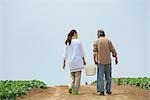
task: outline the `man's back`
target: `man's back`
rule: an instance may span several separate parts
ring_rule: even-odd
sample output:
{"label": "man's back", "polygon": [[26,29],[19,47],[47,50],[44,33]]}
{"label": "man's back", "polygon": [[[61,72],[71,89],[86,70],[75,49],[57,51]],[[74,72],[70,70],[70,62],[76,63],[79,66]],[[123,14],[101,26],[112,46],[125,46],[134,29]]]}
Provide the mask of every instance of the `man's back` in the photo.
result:
{"label": "man's back", "polygon": [[112,51],[113,55],[116,55],[116,51],[112,44],[110,40],[104,37],[100,37],[99,39],[95,41],[94,46],[94,50],[97,54],[97,62],[101,64],[111,64],[111,53]]}

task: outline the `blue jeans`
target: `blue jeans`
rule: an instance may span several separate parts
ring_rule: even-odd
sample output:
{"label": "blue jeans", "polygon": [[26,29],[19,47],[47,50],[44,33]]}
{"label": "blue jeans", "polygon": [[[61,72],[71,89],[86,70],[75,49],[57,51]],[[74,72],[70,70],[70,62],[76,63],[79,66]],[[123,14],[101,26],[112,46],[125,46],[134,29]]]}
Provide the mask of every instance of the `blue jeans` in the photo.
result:
{"label": "blue jeans", "polygon": [[106,85],[106,90],[107,92],[111,92],[111,86],[112,76],[111,75],[112,71],[111,64],[97,64],[97,68],[98,66],[97,71],[97,92],[104,92],[104,75],[105,73]]}

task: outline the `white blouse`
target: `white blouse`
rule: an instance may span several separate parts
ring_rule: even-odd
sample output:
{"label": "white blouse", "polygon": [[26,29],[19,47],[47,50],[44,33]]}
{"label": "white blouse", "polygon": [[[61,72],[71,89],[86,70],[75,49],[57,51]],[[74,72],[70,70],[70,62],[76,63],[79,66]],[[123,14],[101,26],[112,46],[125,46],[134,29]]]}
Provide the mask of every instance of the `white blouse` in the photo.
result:
{"label": "white blouse", "polygon": [[64,56],[63,54],[64,60],[67,60],[69,65],[70,70],[71,72],[80,71],[84,68],[82,57],[84,57],[84,52],[82,44],[80,40],[78,39],[72,39],[71,44],[69,45],[65,45],[64,52]]}

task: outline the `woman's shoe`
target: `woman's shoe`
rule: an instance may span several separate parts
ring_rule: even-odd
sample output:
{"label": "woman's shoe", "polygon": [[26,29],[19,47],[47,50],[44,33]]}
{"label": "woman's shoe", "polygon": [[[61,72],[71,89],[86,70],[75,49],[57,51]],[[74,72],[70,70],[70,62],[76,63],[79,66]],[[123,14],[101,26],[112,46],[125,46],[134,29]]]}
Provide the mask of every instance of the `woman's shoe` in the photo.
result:
{"label": "woman's shoe", "polygon": [[71,94],[72,94],[72,88],[69,88],[68,92]]}

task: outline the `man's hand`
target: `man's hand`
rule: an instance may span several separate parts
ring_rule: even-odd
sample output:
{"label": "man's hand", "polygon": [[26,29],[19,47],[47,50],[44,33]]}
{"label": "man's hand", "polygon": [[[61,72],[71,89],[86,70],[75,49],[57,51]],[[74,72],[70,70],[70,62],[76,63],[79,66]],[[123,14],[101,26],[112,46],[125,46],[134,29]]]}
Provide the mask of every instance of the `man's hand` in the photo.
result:
{"label": "man's hand", "polygon": [[116,58],[115,60],[115,64],[118,64],[118,60]]}
{"label": "man's hand", "polygon": [[95,64],[98,64],[97,61],[94,61]]}
{"label": "man's hand", "polygon": [[116,55],[115,58],[115,64],[118,64],[118,59]]}

